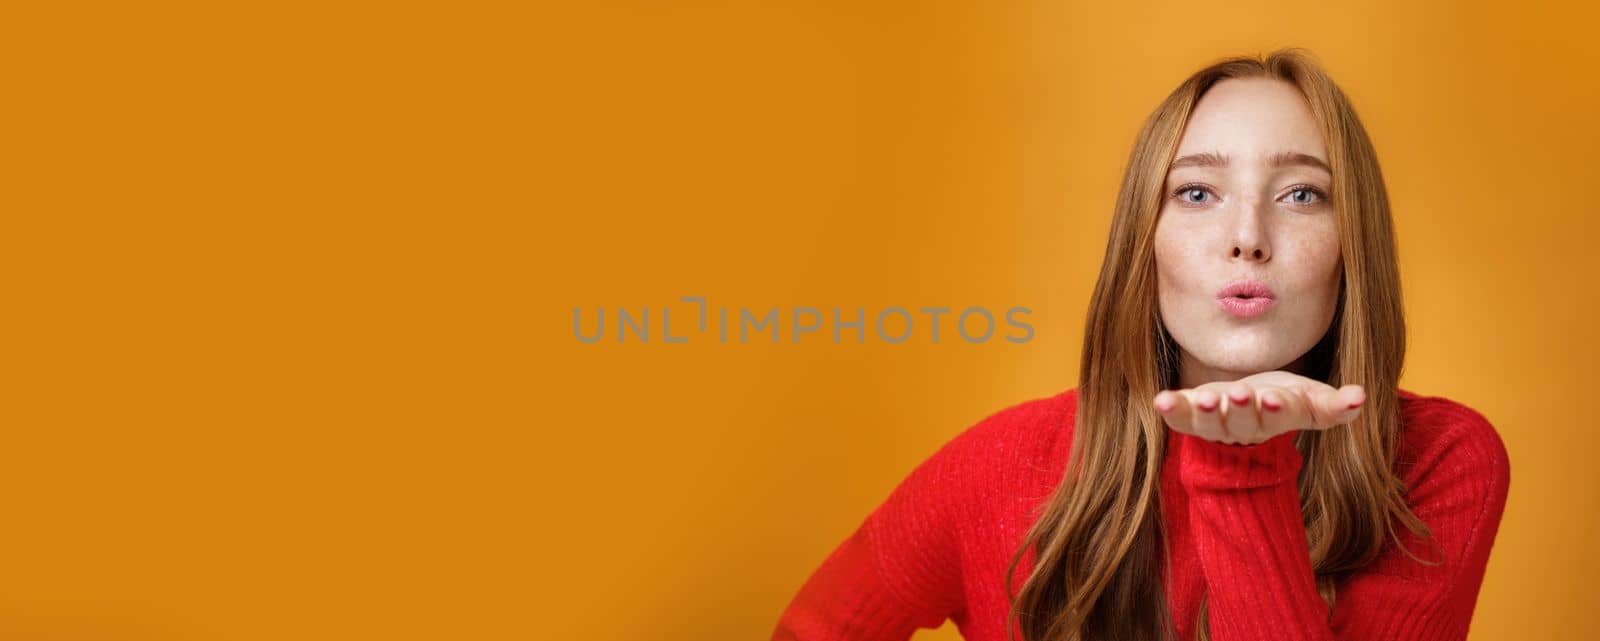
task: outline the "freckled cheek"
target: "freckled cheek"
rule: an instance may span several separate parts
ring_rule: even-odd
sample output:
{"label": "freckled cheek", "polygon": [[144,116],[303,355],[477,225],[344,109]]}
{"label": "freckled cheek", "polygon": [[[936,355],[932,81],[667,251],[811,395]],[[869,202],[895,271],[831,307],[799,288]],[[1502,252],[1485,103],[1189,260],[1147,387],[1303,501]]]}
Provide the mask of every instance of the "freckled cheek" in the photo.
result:
{"label": "freckled cheek", "polygon": [[1158,230],[1155,240],[1155,251],[1159,284],[1159,295],[1164,307],[1175,303],[1180,304],[1191,299],[1193,293],[1200,287],[1199,279],[1201,275],[1200,254],[1197,250],[1197,243],[1182,241],[1183,234],[1166,233],[1172,230]]}
{"label": "freckled cheek", "polygon": [[1291,242],[1290,250],[1294,253],[1285,257],[1294,267],[1287,272],[1300,276],[1296,279],[1301,290],[1310,293],[1317,293],[1319,302],[1330,302],[1336,296],[1341,271],[1340,266],[1341,256],[1337,236],[1324,235],[1314,238],[1297,239]]}

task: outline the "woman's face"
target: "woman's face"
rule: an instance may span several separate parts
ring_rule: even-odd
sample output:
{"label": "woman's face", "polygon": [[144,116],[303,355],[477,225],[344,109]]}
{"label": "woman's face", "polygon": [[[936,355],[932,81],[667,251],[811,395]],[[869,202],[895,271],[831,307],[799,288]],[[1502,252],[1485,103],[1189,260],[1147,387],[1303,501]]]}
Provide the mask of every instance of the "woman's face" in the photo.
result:
{"label": "woman's face", "polygon": [[[1213,381],[1230,381],[1263,371],[1298,369],[1302,358],[1329,329],[1336,308],[1341,269],[1338,219],[1329,199],[1332,178],[1319,126],[1303,97],[1294,86],[1276,79],[1226,79],[1213,86],[1196,104],[1169,173],[1155,236],[1159,308],[1163,323],[1181,349],[1180,384],[1186,388]],[[1224,291],[1228,286],[1252,280],[1266,289]]]}

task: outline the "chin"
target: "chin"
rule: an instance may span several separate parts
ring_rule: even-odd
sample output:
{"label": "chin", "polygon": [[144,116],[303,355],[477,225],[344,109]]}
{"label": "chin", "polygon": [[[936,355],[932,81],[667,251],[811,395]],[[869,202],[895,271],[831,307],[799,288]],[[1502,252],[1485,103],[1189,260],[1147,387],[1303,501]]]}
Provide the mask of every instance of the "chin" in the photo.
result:
{"label": "chin", "polygon": [[1278,368],[1269,364],[1258,362],[1250,363],[1228,363],[1217,365],[1216,368],[1223,371],[1231,372],[1236,374],[1236,378],[1241,378],[1264,372],[1271,371]]}
{"label": "chin", "polygon": [[1268,349],[1263,346],[1258,345],[1237,349],[1230,349],[1226,346],[1221,346],[1206,358],[1200,359],[1206,364],[1215,369],[1232,372],[1239,372],[1241,376],[1279,369],[1287,362],[1277,350]]}

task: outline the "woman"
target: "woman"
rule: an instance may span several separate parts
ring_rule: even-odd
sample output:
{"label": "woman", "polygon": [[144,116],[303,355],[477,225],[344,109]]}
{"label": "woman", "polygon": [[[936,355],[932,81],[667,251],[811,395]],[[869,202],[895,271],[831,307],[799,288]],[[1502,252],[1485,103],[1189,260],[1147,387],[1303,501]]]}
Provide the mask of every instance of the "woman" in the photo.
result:
{"label": "woman", "polygon": [[968,640],[1281,639],[1443,640],[1464,639],[1509,488],[1509,461],[1501,439],[1485,417],[1458,402],[1397,389],[1406,340],[1391,216],[1374,149],[1346,96],[1305,54],[1291,48],[1265,57],[1225,59],[1190,76],[1147,118],[1127,166],[1098,283],[1090,306],[1078,387],[1000,411],[959,435],[913,471],[814,572],[781,616],[774,639],[899,640],[951,618]]}

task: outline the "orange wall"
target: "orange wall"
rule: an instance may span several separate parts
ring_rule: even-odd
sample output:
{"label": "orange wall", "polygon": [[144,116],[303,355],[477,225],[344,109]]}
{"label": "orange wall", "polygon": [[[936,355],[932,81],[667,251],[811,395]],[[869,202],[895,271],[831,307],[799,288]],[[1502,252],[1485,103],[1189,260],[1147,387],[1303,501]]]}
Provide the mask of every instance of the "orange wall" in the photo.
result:
{"label": "orange wall", "polygon": [[[1412,341],[1404,387],[1469,403],[1498,424],[1514,461],[1511,497],[1473,624],[1473,639],[1577,639],[1593,620],[1600,499],[1589,451],[1596,202],[1596,16],[1577,5],[1442,2],[1407,9],[1378,0],[1345,7],[1251,3],[645,3],[526,8],[480,3],[117,4],[8,6],[6,250],[5,442],[0,448],[0,639],[762,639],[805,576],[909,470],[944,441],[995,410],[1075,385],[1082,322],[1122,165],[1140,120],[1187,72],[1219,56],[1295,44],[1313,49],[1352,96],[1376,141],[1395,204]],[[1029,342],[930,340],[833,344],[824,332],[784,342],[721,343],[692,330],[686,296],[704,296],[711,308],[1029,307]],[[575,340],[572,309],[673,307],[675,344]],[[950,625],[925,638],[957,639]]]}

